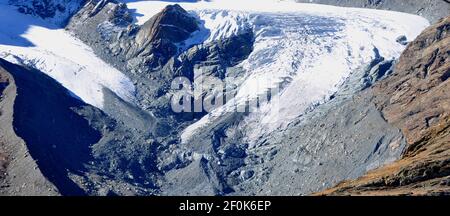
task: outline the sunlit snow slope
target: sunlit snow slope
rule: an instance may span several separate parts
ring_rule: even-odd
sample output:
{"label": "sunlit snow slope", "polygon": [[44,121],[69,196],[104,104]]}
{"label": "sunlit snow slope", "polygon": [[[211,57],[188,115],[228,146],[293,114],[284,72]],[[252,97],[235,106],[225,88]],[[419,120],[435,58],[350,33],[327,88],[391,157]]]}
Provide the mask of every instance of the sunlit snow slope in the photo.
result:
{"label": "sunlit snow slope", "polygon": [[[241,63],[246,72],[234,102],[241,103],[283,83],[283,87],[279,96],[261,108],[261,112],[251,114],[241,125],[250,143],[267,133],[285,126],[312,106],[325,102],[354,70],[368,64],[378,53],[386,59],[397,58],[405,47],[396,42],[397,37],[404,35],[411,41],[429,24],[427,20],[418,16],[395,12],[327,6],[321,5],[293,3],[289,1],[261,0],[217,0],[213,1],[188,2],[178,1],[180,5],[204,21],[204,25],[210,32],[208,41],[231,36],[249,28],[253,30],[256,36],[254,50],[248,59]],[[161,1],[123,1],[128,3],[128,7],[135,10],[137,22],[141,24],[168,4],[173,4],[173,2]],[[233,109],[235,104],[229,102],[187,128],[181,136],[185,142],[199,129]]]}
{"label": "sunlit snow slope", "polygon": [[103,108],[103,97],[102,88],[106,87],[117,93],[121,97],[126,100],[132,101],[134,96],[134,87],[131,81],[119,71],[110,66],[97,57],[89,47],[73,37],[63,29],[55,26],[39,18],[18,13],[15,8],[7,5],[5,1],[0,1],[0,57],[13,62],[25,64],[40,70],[56,80],[85,102],[100,108]]}

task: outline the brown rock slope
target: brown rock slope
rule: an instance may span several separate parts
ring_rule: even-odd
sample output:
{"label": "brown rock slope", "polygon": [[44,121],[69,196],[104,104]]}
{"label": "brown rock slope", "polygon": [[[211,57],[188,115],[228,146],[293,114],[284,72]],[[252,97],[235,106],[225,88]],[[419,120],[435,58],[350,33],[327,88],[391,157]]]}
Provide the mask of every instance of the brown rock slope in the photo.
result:
{"label": "brown rock slope", "polygon": [[357,180],[344,182],[329,190],[319,193],[319,195],[450,195],[450,57],[450,16],[426,29],[415,41],[410,44],[400,58],[393,75],[363,94],[373,94],[375,103],[388,122],[401,129],[407,140],[408,146],[402,159],[392,164],[370,172]]}

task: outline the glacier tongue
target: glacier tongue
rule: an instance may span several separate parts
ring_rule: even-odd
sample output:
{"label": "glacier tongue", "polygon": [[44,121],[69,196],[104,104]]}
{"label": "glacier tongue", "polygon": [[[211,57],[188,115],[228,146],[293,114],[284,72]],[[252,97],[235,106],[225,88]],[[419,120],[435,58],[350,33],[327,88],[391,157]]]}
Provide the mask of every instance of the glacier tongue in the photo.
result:
{"label": "glacier tongue", "polygon": [[[247,133],[247,141],[251,143],[275,130],[284,128],[290,123],[311,108],[327,101],[337,91],[340,86],[353,71],[366,65],[379,55],[387,59],[393,59],[398,58],[405,47],[396,42],[396,38],[404,34],[410,39],[415,38],[420,32],[409,32],[404,29],[416,27],[392,18],[387,13],[387,19],[382,19],[376,14],[365,13],[353,11],[347,13],[329,14],[324,16],[316,15],[298,14],[284,15],[278,23],[273,23],[276,19],[266,14],[268,22],[267,28],[273,31],[273,26],[281,26],[280,37],[274,40],[273,37],[258,38],[255,46],[266,58],[275,59],[255,66],[252,58],[259,53],[255,51],[243,65],[251,75],[240,89],[247,88],[244,92],[248,92],[260,83],[270,83],[275,84],[288,78],[289,84],[269,103],[263,105],[259,112],[251,113],[241,125]],[[414,16],[422,29],[427,26],[428,22]],[[270,89],[272,86],[263,86]],[[282,20],[288,20],[287,24]],[[254,59],[261,59],[259,56]]]}
{"label": "glacier tongue", "polygon": [[[296,118],[302,115],[310,108],[327,101],[353,71],[366,65],[379,55],[387,59],[397,58],[405,47],[395,41],[400,36],[405,35],[409,40],[413,40],[423,29],[429,25],[428,21],[421,17],[402,13],[394,12],[349,8],[343,8],[319,5],[283,3],[273,3],[274,7],[264,6],[264,10],[256,11],[258,7],[248,8],[231,6],[227,4],[221,8],[231,8],[228,10],[220,9],[222,1],[214,1],[210,3],[205,2],[193,4],[181,4],[205,22],[205,27],[210,29],[210,37],[207,41],[239,33],[241,29],[252,28],[256,35],[253,53],[239,65],[247,71],[240,78],[242,83],[239,87],[237,96],[227,104],[214,110],[208,115],[185,129],[181,136],[185,143],[199,129],[220,118],[225,113],[234,111],[235,105],[263,94],[282,83],[280,94],[269,103],[263,105],[259,112],[252,113],[241,122],[240,126],[247,136],[247,141],[251,143],[277,129],[283,128]],[[129,6],[145,16],[145,9],[151,4],[161,4],[161,2],[135,3]]]}
{"label": "glacier tongue", "polygon": [[[241,82],[235,100],[216,109],[199,121],[185,129],[182,138],[185,142],[194,132],[235,108],[233,102],[239,103],[257,97],[278,85],[283,84],[279,97],[262,106],[260,112],[253,113],[241,123],[247,133],[247,139],[251,141],[278,128],[286,126],[291,121],[301,115],[310,107],[325,102],[339,87],[352,71],[370,62],[375,56],[375,50],[386,59],[397,58],[405,47],[395,41],[398,36],[404,35],[411,41],[430,23],[423,18],[403,13],[296,3],[292,1],[256,0],[216,0],[195,2],[189,1],[176,1],[183,7],[201,19],[209,33],[204,43],[238,34],[248,29],[252,29],[256,35],[253,53],[240,65],[246,72],[239,77]],[[0,30],[0,56],[13,60],[12,53],[25,63],[31,65],[53,77],[86,102],[101,108],[103,104],[102,86],[107,87],[127,101],[133,101],[134,87],[130,80],[119,71],[100,60],[91,49],[65,32],[39,20],[18,13],[5,4],[0,6],[0,23],[7,28]],[[136,17],[138,25],[142,23],[174,1],[124,1],[130,9],[141,15]],[[193,36],[205,37],[203,33]],[[199,41],[192,37],[191,41]],[[255,129],[251,125],[259,125]]]}
{"label": "glacier tongue", "polygon": [[99,108],[103,108],[103,94],[102,89],[105,87],[111,90],[124,100],[132,102],[134,99],[134,93],[135,89],[133,83],[124,75],[119,71],[106,63],[96,56],[91,48],[62,29],[35,17],[25,15],[17,12],[14,7],[0,4],[0,24],[3,28],[0,31],[0,57],[13,62],[27,65],[35,68],[45,73],[59,82],[79,98],[86,102]]}

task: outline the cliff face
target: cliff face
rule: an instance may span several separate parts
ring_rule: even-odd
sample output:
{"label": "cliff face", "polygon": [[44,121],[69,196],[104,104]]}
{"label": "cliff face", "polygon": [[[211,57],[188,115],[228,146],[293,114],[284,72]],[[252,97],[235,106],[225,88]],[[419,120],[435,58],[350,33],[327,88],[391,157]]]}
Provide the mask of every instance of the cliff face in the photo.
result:
{"label": "cliff face", "polygon": [[351,7],[357,7],[377,9],[390,10],[415,14],[422,16],[428,19],[431,23],[437,22],[441,18],[445,17],[449,15],[450,7],[450,2],[446,0],[296,0],[297,2],[306,3],[313,3],[326,4],[338,6]]}
{"label": "cliff face", "polygon": [[354,181],[343,182],[336,187],[321,193],[329,195],[434,195],[445,194],[449,195],[450,191],[450,97],[448,93],[450,89],[450,45],[450,16],[427,29],[414,41],[410,44],[400,58],[392,75],[369,90],[374,96],[375,103],[388,122],[401,129],[406,138],[408,146],[401,160],[379,169],[373,171]]}
{"label": "cliff face", "polygon": [[[151,69],[163,67],[171,57],[175,56],[179,51],[178,44],[189,38],[192,33],[199,30],[197,19],[190,14],[178,5],[170,5],[154,16],[141,26],[133,25],[133,19],[131,14],[126,5],[112,0],[103,0],[98,3],[92,1],[87,3],[79,12],[74,15],[66,28],[71,31],[79,38],[91,46],[96,50],[102,50],[97,54],[105,58],[123,58],[122,62],[136,62],[142,64]],[[116,66],[121,67],[120,63],[111,63]]]}

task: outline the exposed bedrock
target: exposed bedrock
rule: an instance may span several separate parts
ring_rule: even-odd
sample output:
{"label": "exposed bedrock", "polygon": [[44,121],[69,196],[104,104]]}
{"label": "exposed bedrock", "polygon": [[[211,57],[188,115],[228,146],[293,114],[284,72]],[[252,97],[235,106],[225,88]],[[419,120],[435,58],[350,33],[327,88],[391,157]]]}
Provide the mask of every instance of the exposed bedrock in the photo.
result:
{"label": "exposed bedrock", "polygon": [[148,65],[152,68],[163,65],[168,61],[168,59],[177,54],[179,50],[176,44],[188,39],[194,31],[198,31],[199,28],[197,20],[178,5],[169,5],[141,26],[135,37],[135,41],[127,52],[127,56],[142,58],[141,62]]}
{"label": "exposed bedrock", "polygon": [[[147,72],[160,68],[166,64],[169,59],[179,53],[179,49],[178,44],[188,39],[193,32],[200,30],[200,28],[198,20],[178,5],[170,5],[165,8],[159,13],[155,15],[141,26],[134,25],[132,16],[125,4],[110,0],[99,5],[94,2],[89,2],[76,14],[72,18],[67,28],[85,42],[93,47],[95,51],[105,58],[110,59],[114,57],[114,61],[118,58],[122,61],[113,65],[121,67],[129,65],[128,69],[137,71],[142,70]],[[135,63],[140,65],[133,65]],[[139,66],[143,68],[136,68]]]}

